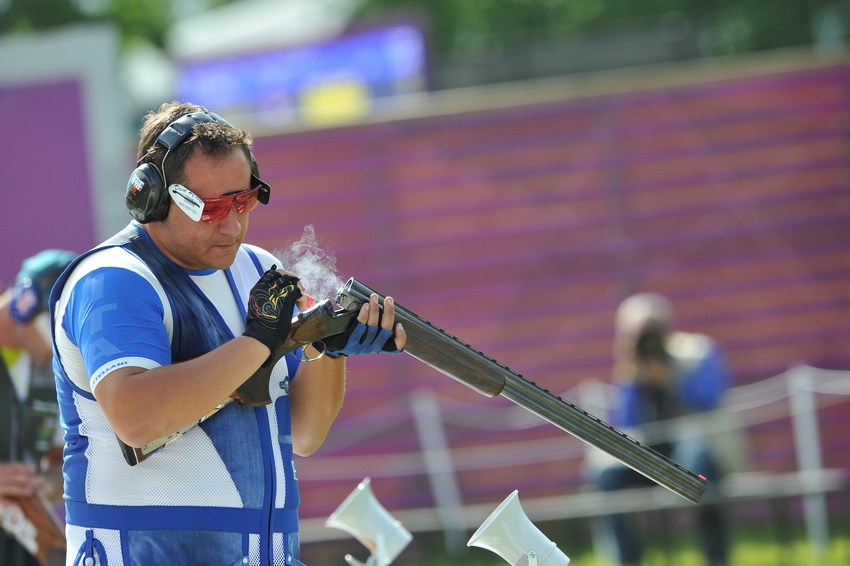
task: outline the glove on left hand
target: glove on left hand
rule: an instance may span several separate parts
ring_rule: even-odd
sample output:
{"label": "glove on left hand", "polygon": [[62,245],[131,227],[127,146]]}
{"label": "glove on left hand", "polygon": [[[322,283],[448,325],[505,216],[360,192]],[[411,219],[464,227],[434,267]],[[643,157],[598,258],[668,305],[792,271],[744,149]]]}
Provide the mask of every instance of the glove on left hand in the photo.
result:
{"label": "glove on left hand", "polygon": [[275,350],[287,340],[291,327],[292,317],[296,300],[302,296],[301,290],[297,285],[299,279],[291,275],[285,275],[275,270],[276,266],[272,266],[260,279],[251,290],[247,308],[246,323],[246,329],[243,335],[257,339],[269,348],[273,357]]}

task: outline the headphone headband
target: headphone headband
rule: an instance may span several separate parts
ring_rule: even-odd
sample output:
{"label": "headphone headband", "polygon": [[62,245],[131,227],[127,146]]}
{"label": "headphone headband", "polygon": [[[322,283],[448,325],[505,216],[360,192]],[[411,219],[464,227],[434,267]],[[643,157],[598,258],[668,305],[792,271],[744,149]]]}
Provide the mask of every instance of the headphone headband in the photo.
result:
{"label": "headphone headband", "polygon": [[232,125],[214,113],[206,111],[200,111],[187,114],[179,118],[167,126],[158,137],[156,142],[164,147],[169,151],[184,141],[192,132],[194,127],[200,124],[213,122],[232,127]]}

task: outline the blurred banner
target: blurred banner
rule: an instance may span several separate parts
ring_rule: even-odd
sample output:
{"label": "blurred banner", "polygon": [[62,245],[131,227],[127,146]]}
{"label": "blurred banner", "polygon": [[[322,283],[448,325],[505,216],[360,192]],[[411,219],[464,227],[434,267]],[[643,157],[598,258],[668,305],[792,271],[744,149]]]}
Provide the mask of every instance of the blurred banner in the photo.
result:
{"label": "blurred banner", "polygon": [[253,53],[203,61],[186,61],[179,66],[176,89],[178,98],[216,109],[221,115],[245,117],[253,121],[259,118],[279,124],[325,125],[358,121],[367,115],[377,100],[427,89],[427,59],[424,32],[414,24],[397,24],[390,26],[360,31],[320,43],[258,53]]}

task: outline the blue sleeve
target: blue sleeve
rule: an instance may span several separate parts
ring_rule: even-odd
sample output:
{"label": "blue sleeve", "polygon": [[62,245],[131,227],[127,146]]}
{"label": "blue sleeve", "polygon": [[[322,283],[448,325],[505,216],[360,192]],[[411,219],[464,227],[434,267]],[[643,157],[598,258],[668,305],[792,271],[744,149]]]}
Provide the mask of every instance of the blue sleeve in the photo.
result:
{"label": "blue sleeve", "polygon": [[170,340],[165,326],[162,302],[150,282],[136,272],[119,268],[99,268],[85,275],[75,285],[70,296],[63,321],[64,330],[80,350],[90,379],[110,364],[121,360],[136,359],[150,360],[161,366],[171,362]]}
{"label": "blue sleeve", "polygon": [[680,398],[687,409],[696,410],[710,410],[716,408],[719,404],[723,395],[729,386],[730,382],[730,376],[723,356],[718,346],[713,343],[708,353],[697,365],[692,372],[681,379],[679,386]]}
{"label": "blue sleeve", "polygon": [[618,385],[619,396],[618,403],[611,413],[611,424],[616,427],[630,427],[640,424],[640,420],[638,417],[639,401],[637,397],[638,393],[638,389],[635,383],[628,383],[630,384]]}

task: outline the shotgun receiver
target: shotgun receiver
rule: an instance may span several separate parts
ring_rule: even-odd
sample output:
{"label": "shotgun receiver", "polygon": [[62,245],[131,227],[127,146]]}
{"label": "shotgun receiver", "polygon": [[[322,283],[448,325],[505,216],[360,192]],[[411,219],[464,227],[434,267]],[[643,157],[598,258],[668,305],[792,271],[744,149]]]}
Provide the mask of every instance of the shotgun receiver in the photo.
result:
{"label": "shotgun receiver", "polygon": [[[707,479],[697,475],[578,407],[566,401],[400,305],[395,303],[396,322],[401,322],[407,334],[405,352],[446,375],[489,397],[501,395],[589,444],[602,450],[626,465],[693,503],[699,502],[707,487]],[[379,294],[379,303],[383,305],[384,296],[351,277],[338,292],[336,302],[346,311],[357,312],[362,304],[369,301],[371,293]]]}

